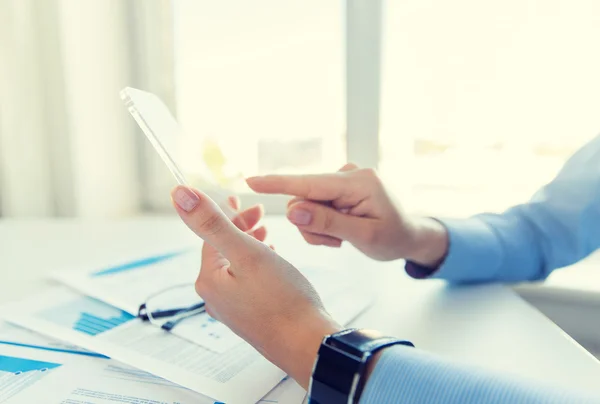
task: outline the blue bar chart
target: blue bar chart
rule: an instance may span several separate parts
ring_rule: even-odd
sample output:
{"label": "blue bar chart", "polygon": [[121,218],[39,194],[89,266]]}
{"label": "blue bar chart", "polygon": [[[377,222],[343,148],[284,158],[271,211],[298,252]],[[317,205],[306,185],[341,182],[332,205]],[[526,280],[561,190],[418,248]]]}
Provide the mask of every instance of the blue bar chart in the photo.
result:
{"label": "blue bar chart", "polygon": [[89,297],[82,297],[47,311],[43,311],[37,314],[46,320],[62,326],[68,326],[74,330],[90,336],[94,336],[111,330],[128,322],[136,317],[124,311],[112,306]]}
{"label": "blue bar chart", "polygon": [[117,317],[102,318],[92,314],[83,312],[77,322],[73,325],[73,329],[93,336],[112,329],[128,321],[132,318],[128,313],[124,313]]}

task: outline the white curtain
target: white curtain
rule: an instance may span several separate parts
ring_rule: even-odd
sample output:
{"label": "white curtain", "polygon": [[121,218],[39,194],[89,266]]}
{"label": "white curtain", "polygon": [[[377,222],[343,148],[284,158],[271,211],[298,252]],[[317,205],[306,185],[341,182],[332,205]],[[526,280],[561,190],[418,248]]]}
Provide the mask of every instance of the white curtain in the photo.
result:
{"label": "white curtain", "polygon": [[119,217],[168,204],[168,189],[172,183],[167,172],[149,148],[119,99],[119,90],[126,86],[140,87],[158,94],[173,108],[174,104],[173,52],[171,6],[170,1],[126,2],[119,0],[0,0],[0,215],[12,217],[74,216],[87,217]]}

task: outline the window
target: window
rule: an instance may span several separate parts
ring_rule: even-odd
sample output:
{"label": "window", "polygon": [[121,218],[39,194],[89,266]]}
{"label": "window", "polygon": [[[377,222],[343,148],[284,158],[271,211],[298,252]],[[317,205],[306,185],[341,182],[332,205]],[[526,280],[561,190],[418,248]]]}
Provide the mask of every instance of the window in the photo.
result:
{"label": "window", "polygon": [[[586,0],[541,2],[532,0],[510,0],[485,2],[429,0],[383,1],[346,0],[342,2],[261,0],[257,2],[230,0],[218,2],[184,0],[175,2],[176,79],[178,114],[186,133],[190,162],[202,155],[223,182],[241,170],[246,175],[257,173],[298,173],[332,171],[348,160],[378,167],[383,178],[409,211],[425,214],[463,216],[482,211],[498,211],[527,200],[536,189],[552,178],[572,152],[600,131],[600,53],[596,52],[596,38],[600,37],[600,3]],[[360,107],[349,105],[364,94],[380,102],[362,104],[368,109],[373,105],[380,122]],[[381,64],[378,53],[368,50],[382,48]]]}
{"label": "window", "polygon": [[397,191],[409,210],[442,215],[466,215],[485,210],[500,211],[509,206],[527,200],[537,188],[552,179],[569,155],[600,131],[600,53],[596,51],[600,30],[600,2],[560,0],[548,2],[513,0],[479,2],[467,0],[449,2],[441,0],[421,1],[387,1],[382,91],[381,171],[389,184],[397,184]]}

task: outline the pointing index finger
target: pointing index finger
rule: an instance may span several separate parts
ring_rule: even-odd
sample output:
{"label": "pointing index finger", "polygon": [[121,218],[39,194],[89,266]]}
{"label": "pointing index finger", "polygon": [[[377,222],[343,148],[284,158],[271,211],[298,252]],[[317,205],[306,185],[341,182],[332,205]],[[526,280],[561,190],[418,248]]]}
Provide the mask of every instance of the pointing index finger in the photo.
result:
{"label": "pointing index finger", "polygon": [[272,194],[282,194],[295,196],[313,200],[326,201],[338,199],[348,192],[348,188],[351,184],[344,175],[336,174],[302,175],[271,175],[248,178],[246,181],[250,188],[259,193]]}

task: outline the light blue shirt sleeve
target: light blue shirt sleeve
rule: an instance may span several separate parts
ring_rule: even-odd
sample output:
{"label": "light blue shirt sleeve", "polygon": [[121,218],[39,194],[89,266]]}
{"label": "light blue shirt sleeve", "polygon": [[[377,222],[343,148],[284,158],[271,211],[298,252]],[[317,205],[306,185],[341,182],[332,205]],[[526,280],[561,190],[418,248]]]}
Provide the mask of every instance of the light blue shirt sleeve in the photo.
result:
{"label": "light blue shirt sleeve", "polygon": [[543,279],[552,271],[579,261],[600,247],[600,135],[583,147],[570,158],[554,180],[539,190],[529,202],[509,209],[501,214],[481,214],[464,220],[441,220],[449,232],[449,253],[440,267],[431,277],[444,279],[454,282],[482,282],[491,281],[512,282]]}
{"label": "light blue shirt sleeve", "polygon": [[[449,251],[441,266],[431,276],[459,283],[496,281],[509,282],[543,279],[555,269],[575,263],[600,247],[600,136],[592,140],[570,158],[554,180],[539,190],[529,202],[509,209],[501,214],[481,214],[464,220],[440,220],[447,228],[449,235]],[[466,404],[475,403],[600,403],[600,397],[587,396],[580,392],[572,392],[506,375],[498,374],[457,364],[435,357],[417,349],[398,346],[384,351],[367,384],[360,400],[360,404],[415,403]],[[424,276],[433,272],[425,269]]]}
{"label": "light blue shirt sleeve", "polygon": [[589,395],[585,393],[566,390],[534,381],[526,380],[446,361],[417,349],[404,346],[395,346],[385,350],[380,358],[367,383],[360,400],[360,404],[416,404],[427,403],[450,404],[501,404],[514,403],[525,404],[600,403],[600,397]]}

